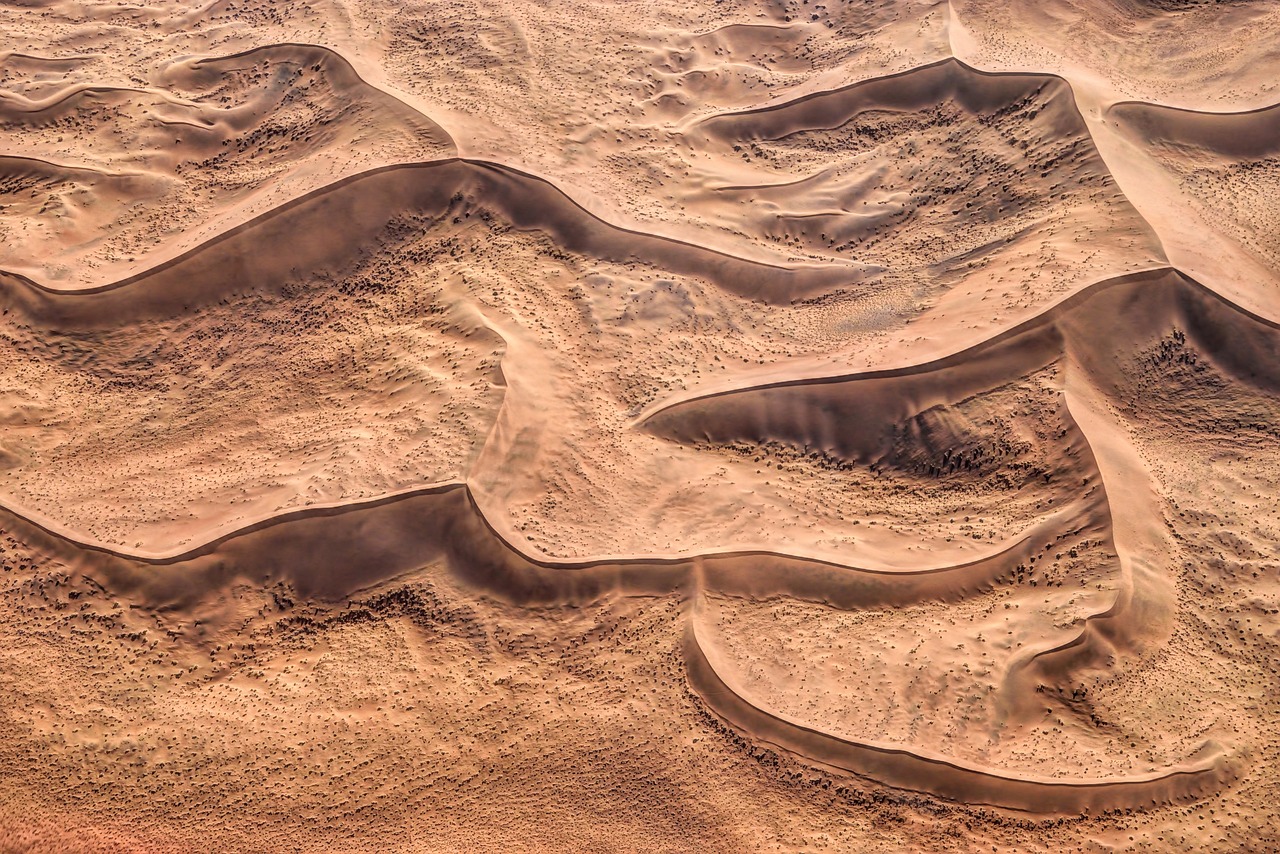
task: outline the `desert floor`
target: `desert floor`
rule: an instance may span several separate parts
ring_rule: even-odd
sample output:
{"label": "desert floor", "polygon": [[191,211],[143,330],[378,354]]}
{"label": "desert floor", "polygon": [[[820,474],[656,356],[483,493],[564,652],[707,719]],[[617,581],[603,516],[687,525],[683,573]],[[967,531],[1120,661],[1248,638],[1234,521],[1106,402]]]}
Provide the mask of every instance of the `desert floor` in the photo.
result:
{"label": "desert floor", "polygon": [[22,0],[0,12],[0,851],[1276,851],[1280,844],[1280,5],[1276,0],[899,0],[594,0],[213,0],[207,3]]}

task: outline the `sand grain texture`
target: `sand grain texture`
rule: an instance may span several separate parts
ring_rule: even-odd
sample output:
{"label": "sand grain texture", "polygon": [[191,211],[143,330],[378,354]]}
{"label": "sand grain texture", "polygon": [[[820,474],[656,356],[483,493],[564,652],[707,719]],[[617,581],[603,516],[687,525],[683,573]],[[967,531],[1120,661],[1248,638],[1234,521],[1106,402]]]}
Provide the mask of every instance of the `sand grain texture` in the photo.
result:
{"label": "sand grain texture", "polygon": [[480,0],[158,3],[38,0],[0,10],[0,851],[1272,851],[1280,841],[1280,88],[1280,6],[1270,0],[993,2],[754,0],[709,3]]}

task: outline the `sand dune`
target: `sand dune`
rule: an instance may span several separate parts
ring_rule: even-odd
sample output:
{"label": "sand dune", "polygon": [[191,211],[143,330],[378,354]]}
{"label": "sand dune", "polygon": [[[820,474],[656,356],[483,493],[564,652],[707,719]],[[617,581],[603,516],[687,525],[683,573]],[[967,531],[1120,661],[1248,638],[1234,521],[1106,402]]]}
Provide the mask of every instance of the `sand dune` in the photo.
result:
{"label": "sand dune", "polygon": [[1068,0],[1026,9],[987,1],[596,4],[509,2],[121,5],[51,0],[0,9],[0,511],[0,850],[291,850],[1271,850],[1277,845],[1280,483],[1280,114],[1272,4]]}
{"label": "sand dune", "polygon": [[[168,262],[126,279],[65,292],[13,274],[13,305],[27,314],[58,325],[77,327],[111,315],[108,299],[126,303],[132,312],[173,311],[180,302],[185,309],[222,298],[229,287],[279,288],[289,277],[329,269],[356,255],[397,216],[410,212],[430,219],[475,213],[500,216],[516,228],[543,231],[568,250],[617,261],[659,262],[673,272],[706,277],[744,296],[782,302],[803,298],[839,284],[852,284],[867,275],[861,270],[763,264],[687,243],[616,227],[597,219],[545,181],[494,163],[456,159],[387,167],[348,178],[279,207]],[[286,259],[254,248],[285,240],[294,250]],[[320,226],[339,217],[346,227],[336,240]],[[79,299],[52,299],[65,294]]]}
{"label": "sand dune", "polygon": [[[990,68],[1016,67],[1059,71],[1080,82],[1099,82],[1116,92],[1116,100],[1135,98],[1180,107],[1216,109],[1251,108],[1271,85],[1268,69],[1275,61],[1274,35],[1280,25],[1275,8],[1264,2],[1205,4],[1175,0],[1128,0],[1111,4],[1089,0],[1061,0],[1037,14],[985,0],[963,0],[952,4],[952,47],[960,56]],[[1171,73],[1170,64],[1177,64],[1180,73]]]}
{"label": "sand dune", "polygon": [[[867,569],[778,553],[728,550],[681,556],[642,555],[568,561],[542,559],[522,554],[487,524],[462,483],[445,483],[362,502],[313,507],[272,516],[188,550],[164,555],[142,555],[98,543],[80,541],[32,518],[7,509],[7,529],[28,543],[156,608],[198,609],[206,596],[235,583],[287,584],[304,596],[340,601],[443,556],[456,576],[502,599],[519,605],[592,604],[616,592],[630,596],[677,592],[697,582],[718,593],[766,597],[784,595],[844,608],[869,607],[931,599],[955,599],[1003,581],[1013,560],[1028,559],[1036,536],[1050,535],[1059,519],[1052,519],[1010,548],[966,565],[906,570]],[[372,552],[362,541],[373,537],[380,545]]]}
{"label": "sand dune", "polygon": [[967,803],[1040,812],[1079,812],[1138,808],[1200,797],[1234,777],[1228,760],[1217,745],[1208,744],[1196,759],[1155,774],[1112,779],[1067,779],[1003,774],[996,770],[957,763],[926,751],[917,752],[871,742],[859,743],[836,738],[777,716],[751,703],[723,681],[703,651],[695,631],[690,631],[686,643],[692,683],[706,701],[732,724],[746,730],[748,736],[805,755],[832,766],[879,779],[902,788],[927,791]]}
{"label": "sand dune", "polygon": [[962,294],[979,284],[1011,307],[1026,296],[1012,289],[1031,269],[1039,279],[1038,294],[1049,295],[1079,286],[1082,278],[1126,273],[1138,259],[1157,264],[1164,257],[1146,225],[1114,186],[1064,80],[1046,75],[982,73],[952,58],[927,66],[749,110],[712,115],[683,131],[689,138],[704,136],[711,165],[699,167],[719,182],[688,199],[702,217],[748,235],[758,243],[825,258],[876,263],[885,274],[873,284],[882,292],[910,285],[918,291],[921,274],[932,280],[930,298],[962,305]]}
{"label": "sand dune", "polygon": [[[645,427],[680,441],[705,444],[779,442],[891,474],[904,464],[897,449],[904,423],[924,448],[930,476],[977,470],[982,453],[966,449],[966,440],[944,429],[956,419],[938,416],[943,432],[918,428],[925,413],[956,411],[955,399],[974,399],[980,390],[1064,356],[1066,425],[1055,438],[1075,434],[1074,441],[1058,447],[1059,460],[1080,455],[1090,463],[1072,473],[1067,460],[1044,472],[1040,495],[1057,493],[1059,507],[1100,479],[1118,556],[1114,598],[1109,605],[1077,617],[1080,629],[1030,647],[1010,663],[1005,688],[1009,695],[1001,718],[1006,722],[1034,717],[1034,690],[1061,690],[1078,684],[1087,671],[1111,673],[1157,651],[1173,631],[1176,601],[1169,555],[1177,550],[1164,528],[1153,486],[1138,476],[1143,461],[1129,448],[1112,416],[1121,386],[1143,349],[1169,337],[1212,354],[1212,362],[1241,382],[1275,392],[1274,379],[1258,368],[1273,363],[1279,327],[1239,309],[1202,287],[1172,273],[1101,284],[991,343],[929,365],[851,376],[799,380],[687,400],[651,414]],[[1110,342],[1100,353],[1096,341]]]}
{"label": "sand dune", "polygon": [[1060,134],[1077,133],[1082,127],[1070,99],[1069,89],[1061,80],[1043,76],[1010,73],[985,75],[952,57],[933,64],[837,89],[810,94],[792,101],[714,117],[704,121],[703,125],[714,134],[734,138],[778,139],[806,130],[838,128],[860,113],[876,110],[917,110],[951,97],[968,112],[987,113],[1036,96],[1048,84],[1054,91],[1048,96],[1060,95],[1055,104],[1053,129]]}
{"label": "sand dune", "polygon": [[[348,174],[385,164],[453,154],[453,140],[438,124],[397,99],[365,83],[346,60],[330,49],[304,44],[278,44],[227,56],[176,59],[156,71],[156,86],[100,86],[72,83],[50,92],[0,92],[0,124],[25,151],[46,152],[49,160],[62,159],[55,151],[72,150],[85,164],[134,175],[135,192],[113,194],[88,186],[81,196],[94,207],[92,228],[59,236],[59,263],[17,271],[82,287],[119,271],[148,267],[259,212]],[[15,238],[0,266],[40,255],[40,247]],[[57,229],[67,214],[47,205],[39,216],[26,215],[22,223]],[[147,204],[152,215],[139,216],[138,204]]]}
{"label": "sand dune", "polygon": [[1111,106],[1110,113],[1150,143],[1161,144],[1169,143],[1210,150],[1232,158],[1256,160],[1275,153],[1280,146],[1275,134],[1280,125],[1280,107],[1270,106],[1242,112],[1214,112],[1183,109],[1139,102],[1120,102]]}
{"label": "sand dune", "polygon": [[[1245,278],[1265,277],[1269,285],[1274,283],[1274,270],[1280,251],[1274,236],[1274,191],[1277,159],[1280,154],[1280,107],[1270,106],[1244,112],[1209,112],[1179,109],[1124,101],[1113,105],[1108,112],[1128,140],[1146,140],[1154,161],[1198,215],[1209,218],[1229,218],[1232,227],[1221,230],[1231,249],[1219,254],[1221,264],[1239,266]],[[1243,250],[1243,264],[1231,257]],[[1259,307],[1272,305],[1262,296]]]}

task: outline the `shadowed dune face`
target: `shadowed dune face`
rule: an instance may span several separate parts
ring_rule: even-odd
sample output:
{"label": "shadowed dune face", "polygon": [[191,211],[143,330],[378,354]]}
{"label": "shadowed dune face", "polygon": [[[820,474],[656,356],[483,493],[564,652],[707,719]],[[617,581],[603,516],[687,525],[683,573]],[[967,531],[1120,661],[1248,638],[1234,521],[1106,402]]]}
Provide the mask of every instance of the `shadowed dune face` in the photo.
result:
{"label": "shadowed dune face", "polygon": [[[320,271],[346,264],[363,253],[365,242],[377,239],[399,214],[456,218],[455,226],[476,212],[484,222],[499,216],[505,227],[545,233],[569,251],[619,263],[637,261],[676,273],[703,277],[741,296],[781,303],[866,277],[868,271],[855,265],[841,268],[807,265],[781,266],[756,261],[685,242],[618,227],[597,218],[545,181],[495,164],[454,159],[376,169],[303,196],[147,272],[72,294],[26,281],[5,296],[25,313],[44,322],[73,328],[101,324],[117,310],[140,316],[217,300],[246,286],[277,290],[299,271]],[[284,242],[293,249],[289,257],[254,250],[263,243]],[[343,229],[332,229],[335,220],[342,222]]]}
{"label": "shadowed dune face", "polygon": [[[723,457],[730,469],[774,470],[790,506],[812,506],[814,520],[861,520],[865,527],[850,531],[849,542],[913,541],[926,551],[954,541],[1005,539],[1023,532],[1033,521],[1072,505],[1084,493],[1098,499],[1097,476],[1086,444],[1063,404],[1060,386],[1061,363],[1032,346],[1023,365],[1010,368],[1006,351],[993,354],[985,372],[971,362],[955,372],[849,381],[805,388],[787,387],[717,397],[658,413],[647,427]],[[1094,511],[1076,508],[1086,519],[1099,508],[1094,500]],[[1008,376],[991,375],[992,367]]]}
{"label": "shadowed dune face", "polygon": [[[3,479],[7,495],[24,507],[64,504],[77,509],[62,520],[84,533],[121,545],[189,542],[194,534],[308,503],[361,498],[427,482],[465,476],[502,400],[502,340],[474,309],[459,303],[459,285],[425,270],[397,267],[392,255],[346,258],[343,264],[261,290],[262,280],[227,282],[236,292],[213,294],[203,306],[148,308],[125,288],[111,304],[92,310],[95,328],[49,334],[49,326],[10,312],[0,324],[0,371],[4,376]],[[389,224],[382,238],[396,246],[394,234],[417,227],[399,219]],[[93,476],[108,464],[128,474],[111,480]],[[196,279],[180,275],[164,287],[192,287]],[[94,298],[74,294],[59,298],[70,303]],[[125,306],[140,308],[143,318],[135,320]]]}
{"label": "shadowed dune face", "polygon": [[[899,419],[929,403],[928,391],[941,388],[962,395],[977,383],[991,383],[991,366],[1010,373],[1052,360],[1065,377],[1066,401],[1087,418],[1071,425],[1076,447],[1061,447],[1066,428],[1053,436],[1068,459],[1080,453],[1089,465],[1025,481],[1024,490],[1041,490],[1041,501],[1071,508],[1070,536],[1044,546],[1055,560],[1018,568],[1018,577],[1052,588],[1066,579],[1070,593],[1057,597],[996,590],[969,615],[965,629],[937,631],[956,650],[974,647],[982,680],[968,667],[930,673],[939,653],[929,654],[920,624],[964,625],[965,608],[908,613],[895,609],[845,622],[845,629],[814,627],[815,639],[865,633],[867,641],[818,671],[795,662],[797,616],[781,620],[773,607],[774,631],[787,627],[771,658],[762,653],[770,609],[735,604],[708,629],[713,636],[756,638],[755,643],[714,671],[737,673],[736,699],[825,737],[875,741],[875,729],[845,729],[840,712],[869,693],[902,692],[889,702],[891,710],[905,699],[931,697],[933,741],[956,741],[947,754],[987,761],[999,754],[1006,768],[1074,733],[1075,759],[1060,758],[1059,767],[1097,768],[1115,757],[1115,726],[1142,732],[1149,745],[1188,708],[1179,702],[1159,716],[1146,707],[1142,721],[1120,725],[1112,716],[1118,681],[1114,671],[1127,659],[1145,685],[1166,676],[1149,658],[1180,622],[1175,569],[1182,558],[1197,559],[1159,531],[1178,502],[1162,490],[1169,477],[1161,464],[1151,491],[1133,495],[1136,478],[1117,467],[1131,456],[1116,445],[1129,430],[1190,436],[1227,432],[1240,449],[1274,444],[1277,391],[1273,369],[1280,327],[1248,315],[1175,274],[1096,288],[1004,340],[920,369],[785,383],[714,395],[659,410],[645,423],[648,430],[701,447],[793,447],[821,460],[834,454],[871,467],[881,476],[907,472],[939,439],[959,461],[927,464],[928,474],[957,476],[971,488],[985,481],[982,462],[955,431],[961,415],[985,396],[976,395],[958,406],[931,406],[904,422]],[[939,707],[936,698],[956,693],[939,689],[955,678],[965,683],[954,706]],[[1100,397],[1120,425],[1099,423],[1095,402]],[[1057,703],[1036,708],[1026,691],[1033,686]],[[1138,543],[1160,544],[1168,551],[1112,552]],[[915,731],[922,731],[917,701],[904,707]],[[898,666],[912,670],[911,682],[882,678]],[[1052,423],[1022,403],[1022,412],[1046,428]],[[803,684],[813,677],[826,689],[814,697]],[[1159,766],[1160,749],[1147,748],[1147,761]],[[996,512],[1007,512],[1011,499],[1002,495]],[[1072,539],[1091,528],[1104,536]],[[1072,493],[1095,498],[1072,505]],[[994,650],[985,646],[992,635],[1001,638]],[[1033,447],[1053,446],[1042,434]],[[1107,586],[1108,595],[1081,594]],[[986,462],[994,469],[1016,459]],[[863,655],[861,667],[848,659]]]}
{"label": "shadowed dune face", "polygon": [[704,189],[687,197],[704,218],[771,250],[826,263],[862,262],[882,272],[870,285],[886,302],[954,303],[953,312],[964,312],[975,291],[997,312],[1036,306],[1090,281],[1159,262],[1164,256],[1153,234],[1116,186],[1095,147],[1066,82],[1036,75],[986,75],[950,59],[928,67],[753,110],[710,117],[688,132],[709,137],[699,169]]}
{"label": "shadowed dune face", "polygon": [[[1061,341],[1052,328],[1040,327],[1020,334],[967,360],[950,359],[936,369],[869,372],[864,376],[796,382],[723,393],[660,410],[645,423],[651,430],[679,439],[780,441],[864,464],[884,462],[893,467],[908,467],[913,456],[928,459],[951,445],[947,437],[931,437],[934,428],[957,435],[966,428],[960,422],[963,402],[1048,367],[1061,352]],[[969,457],[957,447],[957,457]]]}
{"label": "shadowed dune face", "polygon": [[745,728],[757,738],[821,760],[830,767],[873,774],[907,788],[927,786],[936,793],[977,805],[994,806],[1044,814],[1059,810],[1087,814],[1095,809],[1116,810],[1140,808],[1159,803],[1192,801],[1238,778],[1238,772],[1215,743],[1206,741],[1193,759],[1152,773],[1096,780],[1044,777],[1032,773],[1009,774],[931,754],[912,752],[881,743],[836,737],[796,722],[785,713],[775,712],[749,701],[723,676],[694,631],[690,631],[685,644],[690,661],[690,680],[717,713]]}
{"label": "shadowed dune face", "polygon": [[331,850],[358,845],[393,850],[1272,850],[1280,823],[1275,660],[1280,652],[1280,317],[1276,311],[1277,12],[1270,4],[1062,0],[1027,8],[983,1],[751,0],[710,4],[500,0],[114,5],[57,1],[0,7],[0,506],[0,850],[104,850]]}
{"label": "shadowed dune face", "polygon": [[[0,92],[0,128],[47,170],[58,170],[53,162],[118,171],[113,182],[78,182],[71,200],[51,188],[37,189],[44,203],[38,211],[6,209],[5,214],[22,217],[21,232],[13,229],[0,264],[64,286],[96,285],[116,271],[134,269],[146,256],[167,256],[228,228],[241,219],[348,174],[392,162],[453,155],[453,141],[438,124],[362,80],[345,60],[330,50],[306,45],[279,45],[225,58],[192,58],[173,61],[157,72],[153,86],[96,87],[72,81]],[[77,219],[92,219],[76,229]]]}
{"label": "shadowed dune face", "polygon": [[[1209,433],[1221,427],[1231,441],[1249,441],[1250,429],[1267,430],[1268,417],[1256,411],[1261,401],[1280,393],[1280,371],[1277,367],[1280,324],[1243,312],[1199,286],[1175,275],[1151,287],[1116,287],[1080,305],[1078,311],[1064,313],[1062,323],[1068,347],[1095,384],[1122,402],[1125,410],[1140,403],[1156,420],[1180,424]],[[1240,408],[1241,421],[1229,425],[1213,420],[1233,417]]]}
{"label": "shadowed dune face", "polygon": [[1202,216],[1211,219],[1227,218],[1231,225],[1228,234],[1273,272],[1280,264],[1280,242],[1275,231],[1277,191],[1280,187],[1280,106],[1243,113],[1213,113],[1176,110],[1138,103],[1121,103],[1109,110],[1128,139],[1148,140],[1153,158],[1170,176]]}

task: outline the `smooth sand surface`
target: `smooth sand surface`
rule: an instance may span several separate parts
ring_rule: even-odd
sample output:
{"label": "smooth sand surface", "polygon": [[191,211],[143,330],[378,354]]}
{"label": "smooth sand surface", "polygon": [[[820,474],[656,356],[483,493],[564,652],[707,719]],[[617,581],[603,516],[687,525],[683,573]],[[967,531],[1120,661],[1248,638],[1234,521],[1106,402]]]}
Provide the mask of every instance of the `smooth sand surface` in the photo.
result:
{"label": "smooth sand surface", "polygon": [[578,0],[150,4],[33,0],[0,11],[0,851],[1271,851],[1280,843],[1280,4],[1199,0],[582,2]]}

